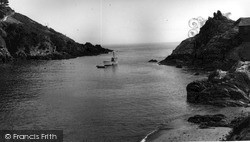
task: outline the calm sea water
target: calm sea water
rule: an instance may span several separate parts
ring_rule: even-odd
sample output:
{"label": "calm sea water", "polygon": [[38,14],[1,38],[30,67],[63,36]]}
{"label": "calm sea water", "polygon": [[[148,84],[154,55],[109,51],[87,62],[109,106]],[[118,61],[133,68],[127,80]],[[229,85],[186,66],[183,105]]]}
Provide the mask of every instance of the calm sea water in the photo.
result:
{"label": "calm sea water", "polygon": [[163,60],[176,47],[177,43],[166,43],[164,44],[149,44],[106,46],[106,47],[117,51],[119,62],[119,66],[102,69],[97,69],[96,65],[100,64],[104,60],[110,60],[111,54],[89,57],[83,57],[67,60],[41,61],[27,61],[1,65],[0,70],[1,74],[0,79],[0,129],[6,129],[25,130],[30,129],[34,130],[47,129],[59,129],[64,131],[64,142],[81,142],[85,141],[90,142],[100,142],[104,141],[119,142],[135,142],[139,141],[152,131],[162,124],[204,108],[195,107],[186,103],[186,93],[185,89],[186,85],[197,78],[193,73],[184,70],[169,66],[161,66],[154,63],[146,62],[151,59]]}

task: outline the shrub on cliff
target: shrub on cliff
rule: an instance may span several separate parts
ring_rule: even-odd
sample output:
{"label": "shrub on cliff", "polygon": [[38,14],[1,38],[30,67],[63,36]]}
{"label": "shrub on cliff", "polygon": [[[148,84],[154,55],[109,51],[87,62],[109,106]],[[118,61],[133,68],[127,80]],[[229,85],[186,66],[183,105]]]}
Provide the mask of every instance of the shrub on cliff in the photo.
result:
{"label": "shrub on cliff", "polygon": [[5,27],[4,26],[4,30],[8,33],[6,38],[5,39],[7,46],[11,54],[15,54],[18,50],[20,48],[26,48],[26,49],[30,47],[35,46],[40,42],[41,42],[42,38],[40,34],[39,36],[35,31],[28,27],[23,25],[15,24],[10,24]]}

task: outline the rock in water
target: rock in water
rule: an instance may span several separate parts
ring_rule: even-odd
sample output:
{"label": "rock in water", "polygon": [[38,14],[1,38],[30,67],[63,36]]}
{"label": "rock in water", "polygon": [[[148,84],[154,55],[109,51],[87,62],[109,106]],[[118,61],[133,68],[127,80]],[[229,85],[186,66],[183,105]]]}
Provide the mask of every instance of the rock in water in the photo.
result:
{"label": "rock in water", "polygon": [[199,123],[212,121],[217,122],[218,122],[226,118],[226,116],[222,114],[218,114],[214,115],[203,115],[205,116],[200,115],[196,115],[192,117],[191,116],[188,120],[188,122],[196,123],[200,124]]}
{"label": "rock in water", "polygon": [[213,72],[209,75],[208,79],[206,80],[195,81],[187,85],[186,89],[187,91],[187,101],[191,103],[202,104],[207,104],[219,106],[249,106],[250,100],[249,96],[250,88],[250,62],[246,61],[247,62],[241,62],[241,61],[236,64],[228,71],[217,70]]}
{"label": "rock in water", "polygon": [[157,63],[158,61],[154,59],[152,59],[147,62]]}
{"label": "rock in water", "polygon": [[221,114],[217,114],[215,115],[203,115],[205,116],[200,115],[196,115],[192,117],[188,118],[188,122],[199,124],[200,129],[201,128],[216,127],[227,127],[230,125],[228,124],[224,121],[226,117],[225,115]]}

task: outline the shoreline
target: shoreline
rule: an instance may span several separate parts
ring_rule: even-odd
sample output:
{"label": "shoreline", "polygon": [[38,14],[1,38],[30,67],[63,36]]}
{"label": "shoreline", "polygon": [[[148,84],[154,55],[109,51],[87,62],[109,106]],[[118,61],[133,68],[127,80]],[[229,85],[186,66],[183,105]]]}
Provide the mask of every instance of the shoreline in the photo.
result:
{"label": "shoreline", "polygon": [[43,56],[28,56],[24,58],[19,57],[15,58],[12,57],[12,59],[7,61],[3,61],[1,62],[0,60],[0,64],[6,64],[15,62],[30,61],[41,61],[58,60],[63,60],[74,59],[80,57],[86,57],[97,56],[106,54],[110,54],[113,50],[108,49],[104,48],[102,49],[105,51],[96,52],[98,53],[93,53],[78,55],[74,56],[72,55],[60,53],[56,54],[51,54]]}
{"label": "shoreline", "polygon": [[153,131],[146,135],[147,136],[143,138],[140,142],[146,142],[149,136],[150,136],[158,132],[159,130],[158,131],[157,129]]}
{"label": "shoreline", "polygon": [[[191,123],[187,121],[188,117],[195,115],[193,114],[189,114],[189,115],[172,121],[157,129],[153,131],[144,137],[140,142],[152,142],[173,141],[218,141],[227,140],[228,137],[233,134],[233,130],[235,127],[234,125],[234,128],[228,127],[219,127],[199,128],[198,124]],[[235,125],[237,125],[237,126],[247,119],[248,115],[249,112],[250,114],[250,108],[247,108],[228,107],[224,108],[217,108],[220,110],[211,112],[209,114],[213,115],[218,113],[223,114],[227,117],[226,120],[227,122],[231,122],[231,121],[241,117],[245,118]],[[196,114],[203,115],[208,114],[207,112],[200,112]]]}

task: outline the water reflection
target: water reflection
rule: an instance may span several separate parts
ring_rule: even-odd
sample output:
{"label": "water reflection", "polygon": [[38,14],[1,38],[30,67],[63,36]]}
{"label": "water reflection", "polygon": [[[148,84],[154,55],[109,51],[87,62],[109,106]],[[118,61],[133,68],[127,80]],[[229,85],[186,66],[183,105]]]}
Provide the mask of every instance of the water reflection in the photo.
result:
{"label": "water reflection", "polygon": [[118,69],[118,65],[112,65],[114,66],[109,66],[104,69],[105,71],[106,72],[110,72],[111,70],[114,75],[117,73]]}

